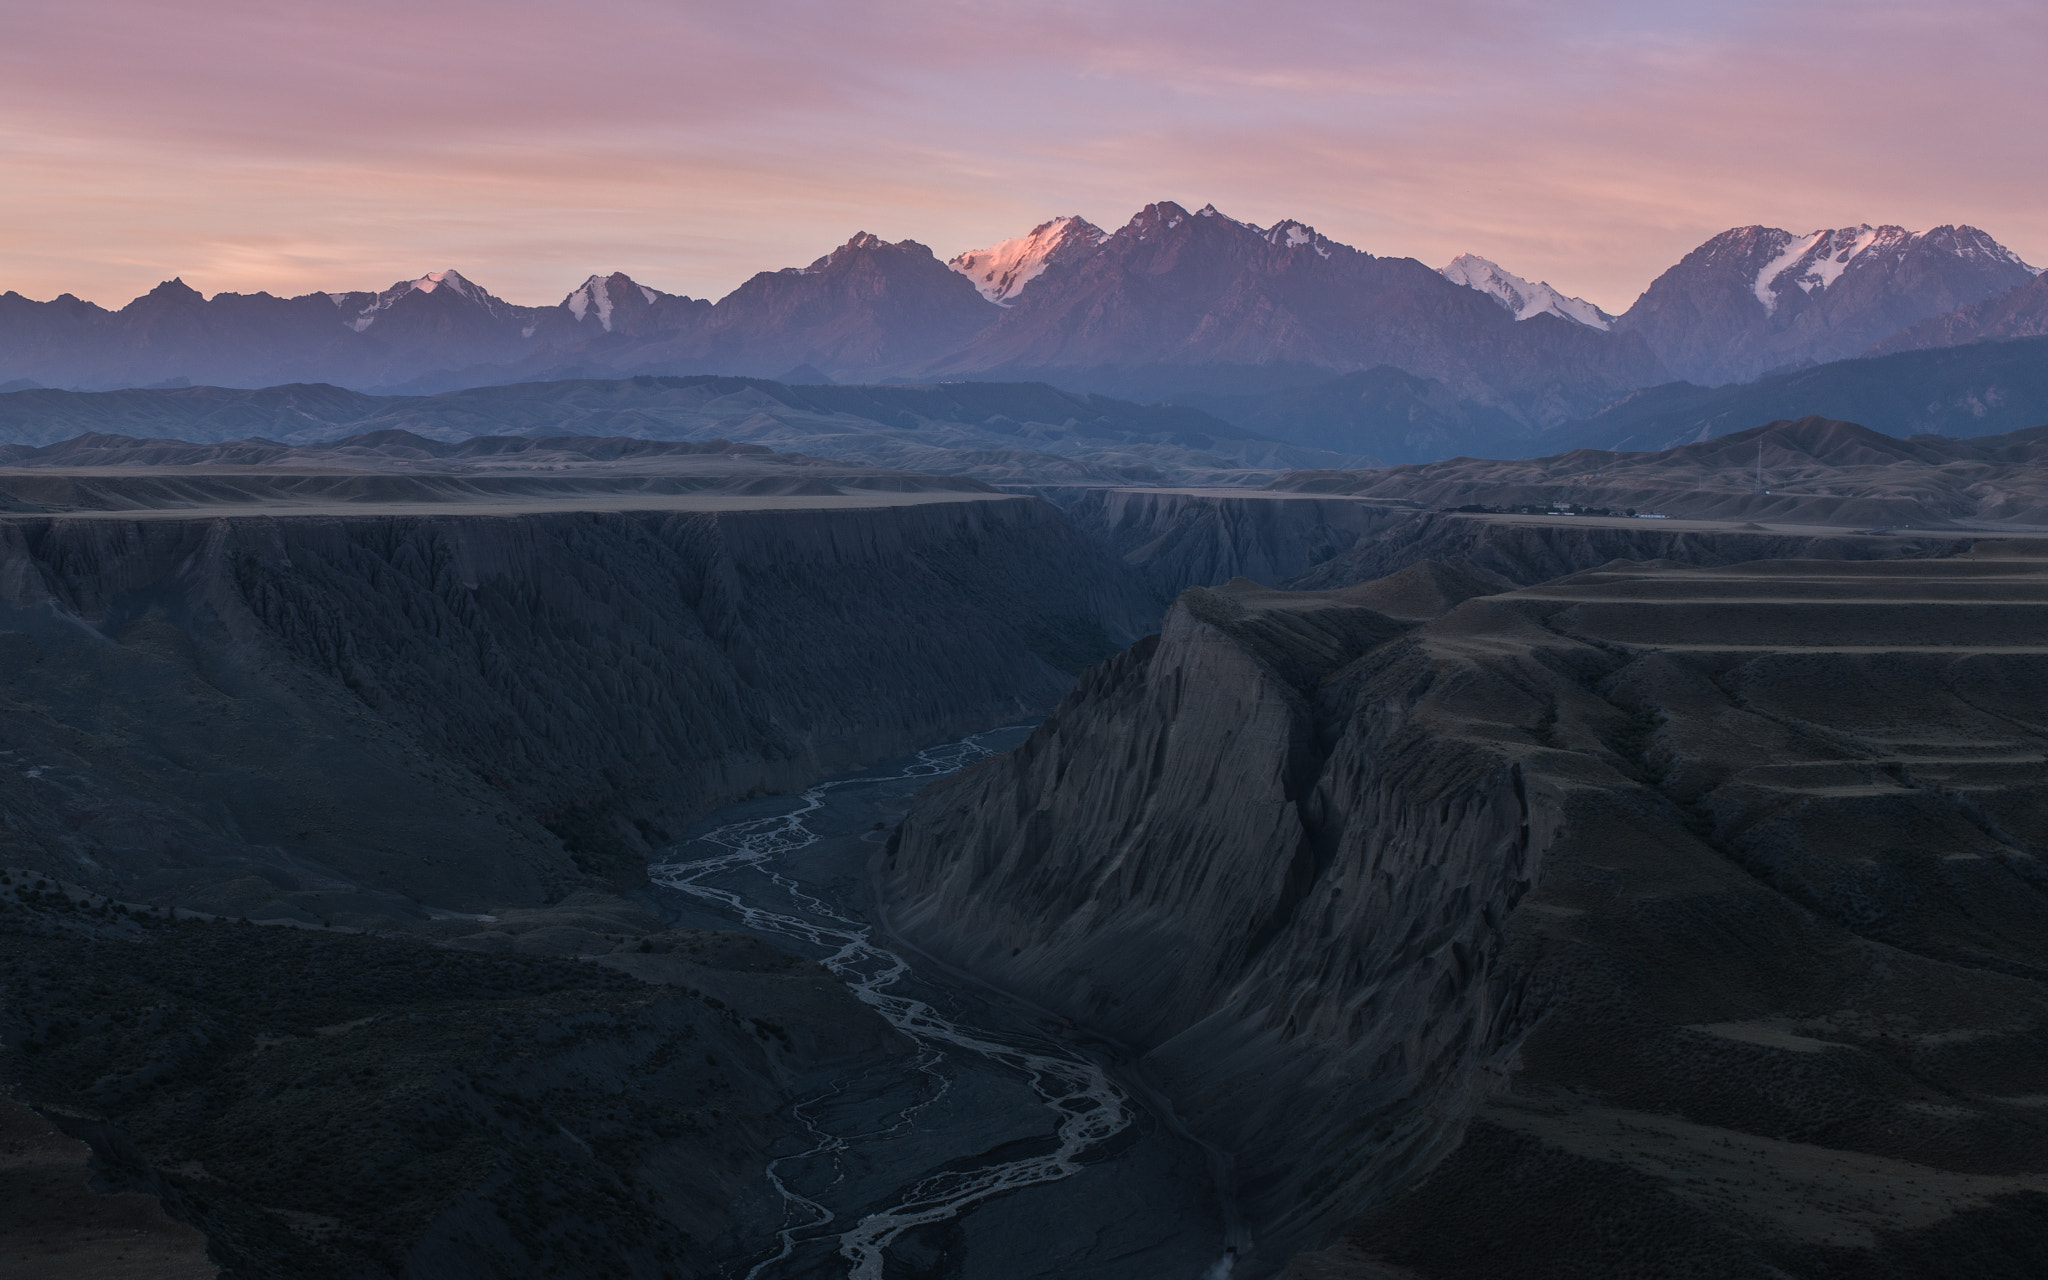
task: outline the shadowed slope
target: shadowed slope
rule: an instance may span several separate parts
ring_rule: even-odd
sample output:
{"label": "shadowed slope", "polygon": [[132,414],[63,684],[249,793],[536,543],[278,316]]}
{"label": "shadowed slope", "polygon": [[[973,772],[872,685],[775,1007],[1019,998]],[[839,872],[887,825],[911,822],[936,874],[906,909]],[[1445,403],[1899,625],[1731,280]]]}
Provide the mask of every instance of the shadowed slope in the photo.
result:
{"label": "shadowed slope", "polygon": [[[903,921],[925,945],[1136,1046],[1196,1129],[1237,1152],[1247,1203],[1275,1260],[1369,1211],[1352,1246],[1301,1275],[1376,1277],[1370,1253],[1420,1276],[2022,1275],[2048,1264],[2048,1132],[2031,1100],[2048,1093],[2048,878],[2038,859],[2048,837],[2048,562],[2032,547],[1982,543],[1971,558],[1867,563],[1773,562],[1716,569],[1630,564],[1462,603],[1417,627],[1347,601],[1345,593],[1291,595],[1244,585],[1184,595],[1161,635],[1097,670],[1018,751],[931,788],[902,829],[889,879]],[[1992,1252],[1946,1256],[1940,1240],[1996,1239]],[[1560,1211],[1589,1230],[1536,1229]]]}
{"label": "shadowed slope", "polygon": [[1752,383],[1706,387],[1684,382],[1649,387],[1621,398],[1580,421],[1561,424],[1540,435],[1497,442],[1488,451],[1547,454],[1578,447],[1636,450],[1662,449],[1747,429],[1758,423],[1816,415],[1858,422],[1900,437],[1926,433],[1962,438],[2023,430],[2048,422],[2048,338],[2023,338],[1849,359],[1759,378]]}
{"label": "shadowed slope", "polygon": [[827,499],[750,499],[756,510],[309,516],[18,517],[0,522],[0,802],[17,859],[104,888],[240,915],[418,919],[427,905],[471,911],[551,900],[589,877],[637,883],[648,844],[709,808],[1051,705],[1079,669],[1140,632],[1156,614],[1151,593],[1037,500],[968,495],[965,501],[819,508]]}

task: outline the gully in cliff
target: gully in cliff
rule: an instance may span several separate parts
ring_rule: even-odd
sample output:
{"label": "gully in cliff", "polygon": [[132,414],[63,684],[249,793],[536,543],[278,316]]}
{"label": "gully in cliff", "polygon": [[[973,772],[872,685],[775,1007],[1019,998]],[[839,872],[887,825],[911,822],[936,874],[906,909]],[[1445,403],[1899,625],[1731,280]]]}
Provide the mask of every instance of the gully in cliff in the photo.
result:
{"label": "gully in cliff", "polygon": [[1160,634],[1094,670],[1020,747],[925,790],[904,822],[885,876],[891,918],[920,949],[1141,1050],[1140,1066],[1197,1135],[1231,1153],[1257,1249],[1252,1268],[1323,1276],[1632,1275],[1822,1275],[1839,1266],[1907,1267],[1906,1275],[2022,1275],[2048,1264],[2048,1131],[2025,1100],[2048,1087],[2039,1046],[2048,910],[2033,852],[2048,838],[2048,719],[2036,670],[2048,657],[2048,564],[2026,542],[1981,542],[1966,556],[1865,562],[1778,560],[1711,568],[1621,563],[1522,589],[1463,567],[1427,564],[1345,591],[1285,594],[1245,582],[1182,594]]}

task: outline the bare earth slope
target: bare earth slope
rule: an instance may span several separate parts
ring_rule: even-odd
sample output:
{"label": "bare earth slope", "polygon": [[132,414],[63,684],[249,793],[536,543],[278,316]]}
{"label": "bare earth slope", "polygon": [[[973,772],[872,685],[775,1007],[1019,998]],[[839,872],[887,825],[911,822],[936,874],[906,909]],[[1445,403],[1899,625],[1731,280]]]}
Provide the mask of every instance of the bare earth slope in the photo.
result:
{"label": "bare earth slope", "polygon": [[[887,875],[897,922],[925,947],[1134,1046],[1197,1131],[1234,1151],[1263,1267],[1307,1247],[1332,1246],[1295,1264],[1301,1277],[2030,1276],[2048,1266],[2048,1055],[2048,787],[2048,547],[1981,541],[1968,557],[1864,563],[1779,561],[1712,569],[1626,564],[1500,595],[1467,573],[1441,570],[1343,592],[1286,595],[1245,583],[1183,595],[1162,632],[1094,671],[1022,748],[930,789],[899,832]],[[1399,618],[1433,593],[1448,611],[1419,625]]]}

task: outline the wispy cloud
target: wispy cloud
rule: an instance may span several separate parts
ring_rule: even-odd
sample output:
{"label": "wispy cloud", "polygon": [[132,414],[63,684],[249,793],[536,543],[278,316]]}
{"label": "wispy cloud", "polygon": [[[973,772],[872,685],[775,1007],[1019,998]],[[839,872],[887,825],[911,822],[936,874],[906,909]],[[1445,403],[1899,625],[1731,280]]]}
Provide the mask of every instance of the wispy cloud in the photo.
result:
{"label": "wispy cloud", "polygon": [[43,297],[66,289],[115,305],[172,273],[205,290],[369,287],[451,264],[519,301],[553,300],[589,271],[621,268],[662,287],[714,297],[756,270],[807,261],[858,228],[955,252],[1071,211],[1114,224],[1149,199],[1211,200],[1240,218],[1299,217],[1367,250],[1440,261],[1470,250],[1617,308],[1688,247],[1727,225],[1974,221],[2033,259],[2048,259],[2048,218],[2036,178],[2048,156],[2048,110],[2029,89],[2048,46],[2048,9],[2004,0],[1748,3],[1507,2],[1222,4],[903,0],[899,3],[442,0],[436,3],[79,0],[9,12],[0,44],[0,286]]}

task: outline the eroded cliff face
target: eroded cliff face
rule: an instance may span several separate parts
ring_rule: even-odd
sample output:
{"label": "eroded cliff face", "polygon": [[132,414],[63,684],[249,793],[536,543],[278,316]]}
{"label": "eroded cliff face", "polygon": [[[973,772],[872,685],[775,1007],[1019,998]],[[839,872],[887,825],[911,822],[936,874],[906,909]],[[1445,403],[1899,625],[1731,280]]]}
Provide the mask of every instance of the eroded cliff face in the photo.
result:
{"label": "eroded cliff face", "polygon": [[[2048,1263],[2048,1129],[2032,1099],[2048,1092],[2047,712],[2048,561],[1985,543],[1968,557],[1883,563],[1771,562],[1720,569],[1626,564],[1529,589],[1486,595],[1484,580],[1440,569],[1401,586],[1293,596],[1242,583],[1182,596],[1161,635],[1090,674],[1023,748],[929,789],[899,833],[885,880],[897,924],[921,945],[1133,1045],[1197,1133],[1234,1151],[1263,1266],[1320,1243],[1335,1247],[1294,1264],[1299,1277],[1634,1276],[2026,1275]],[[1449,611],[1413,626],[1368,605],[1423,599],[1434,583]]]}
{"label": "eroded cliff face", "polygon": [[1621,560],[1662,560],[1685,564],[1727,565],[1762,559],[1876,559],[1953,554],[1969,547],[1966,534],[1881,534],[1808,526],[1767,527],[1731,521],[1509,516],[1425,510],[1403,501],[1289,491],[1090,489],[1077,496],[1061,495],[1068,518],[1168,597],[1190,586],[1216,586],[1237,577],[1296,590],[1330,590],[1373,581],[1426,561],[1453,563],[1525,586]]}
{"label": "eroded cliff face", "polygon": [[1968,539],[1942,535],[1872,534],[1639,520],[1584,520],[1572,518],[1520,518],[1430,511],[1391,527],[1297,574],[1274,582],[1298,590],[1329,590],[1372,581],[1424,560],[1455,561],[1528,585],[1600,567],[1614,560],[1660,561],[1716,567],[1766,559],[1864,560],[1949,554],[1968,549]]}
{"label": "eroded cliff face", "polygon": [[1352,549],[1362,540],[1412,518],[1417,508],[1405,502],[1249,490],[1237,492],[1160,489],[1091,489],[1066,507],[1068,517],[1170,596],[1190,586],[1214,586],[1239,576],[1270,584],[1282,583]]}
{"label": "eroded cliff face", "polygon": [[85,883],[236,915],[358,916],[542,902],[591,877],[636,880],[647,846],[707,808],[1049,707],[1081,668],[1148,627],[1151,594],[1041,502],[975,498],[849,509],[328,517],[14,519],[0,528],[0,809],[17,860]]}
{"label": "eroded cliff face", "polygon": [[928,792],[903,828],[891,864],[897,923],[921,944],[1135,1046],[1197,1132],[1237,1154],[1248,1209],[1269,1240],[1312,1241],[1336,1228],[1362,1200],[1455,1145],[1461,1121],[1509,1042],[1519,993],[1500,971],[1501,923],[1529,887],[1558,819],[1558,800],[1511,756],[1428,730],[1432,706],[1454,697],[1517,696],[1509,682],[1438,670],[1425,650],[1400,638],[1409,625],[1336,597],[1286,596],[1241,581],[1220,592],[1186,592],[1160,635],[1092,673],[1022,748]]}

